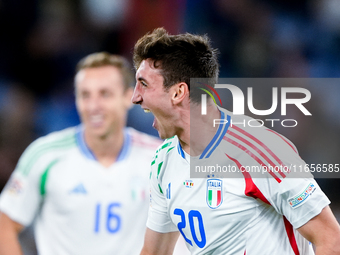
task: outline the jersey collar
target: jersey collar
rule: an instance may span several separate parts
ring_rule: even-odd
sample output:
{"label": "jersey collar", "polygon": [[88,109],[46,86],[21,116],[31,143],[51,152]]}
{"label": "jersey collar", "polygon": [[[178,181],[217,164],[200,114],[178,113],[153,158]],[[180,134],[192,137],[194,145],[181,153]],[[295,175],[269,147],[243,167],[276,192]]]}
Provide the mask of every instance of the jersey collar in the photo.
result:
{"label": "jersey collar", "polygon": [[221,115],[221,119],[227,119],[227,122],[225,123],[220,123],[217,131],[215,135],[211,141],[205,149],[199,158],[201,159],[208,158],[209,158],[212,153],[217,147],[218,146],[225,135],[230,125],[230,122],[231,118],[228,114],[226,117],[224,112],[220,110]]}
{"label": "jersey collar", "polygon": [[[217,147],[218,146],[225,135],[230,125],[230,121],[231,119],[230,115],[226,115],[220,108],[221,118],[222,119],[227,119],[227,123],[220,123],[217,131],[215,135],[211,141],[200,156],[199,159],[209,158],[212,153]],[[179,139],[177,147],[178,151],[182,158],[186,159],[185,154],[180,144]]]}
{"label": "jersey collar", "polygon": [[[77,126],[76,134],[76,138],[77,144],[81,152],[86,158],[97,161],[97,160],[91,149],[90,149],[86,143],[84,136],[84,126],[82,125],[78,125],[80,126]],[[123,145],[116,160],[116,162],[121,161],[127,158],[130,146],[131,140],[131,136],[126,128],[125,130],[124,128],[124,140]]]}

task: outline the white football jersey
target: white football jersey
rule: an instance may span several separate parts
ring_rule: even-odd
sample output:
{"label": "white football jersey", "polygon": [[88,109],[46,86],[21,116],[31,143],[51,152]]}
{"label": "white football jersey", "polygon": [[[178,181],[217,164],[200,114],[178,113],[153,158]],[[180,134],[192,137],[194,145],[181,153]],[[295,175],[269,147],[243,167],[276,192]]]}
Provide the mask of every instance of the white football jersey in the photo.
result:
{"label": "white football jersey", "polygon": [[160,144],[160,140],[130,128],[124,129],[124,144],[116,162],[107,168],[98,163],[84,141],[82,125],[54,133],[38,139],[29,146],[21,157],[17,166],[4,190],[1,195],[0,204],[0,210],[6,213],[12,219],[26,226],[32,223],[36,215],[35,228],[35,237],[39,254],[47,255],[60,254],[78,255],[109,254],[139,254],[142,246],[145,232],[145,225],[149,203],[149,186],[150,162],[155,150]]}
{"label": "white football jersey", "polygon": [[[314,254],[311,244],[299,234],[296,230],[321,212],[330,202],[313,178],[296,175],[292,178],[294,167],[289,171],[268,171],[256,176],[250,171],[243,171],[252,167],[305,165],[303,161],[299,156],[295,147],[288,139],[264,127],[250,128],[242,125],[244,117],[248,122],[249,117],[232,116],[229,112],[221,109],[221,119],[229,120],[220,125],[215,136],[201,155],[195,159],[195,164],[210,165],[215,166],[215,170],[222,169],[236,169],[229,178],[222,178],[221,172],[208,172],[205,178],[190,178],[190,156],[183,151],[177,137],[169,138],[158,148],[152,162],[151,189],[151,201],[147,226],[154,231],[165,233],[179,230],[192,254],[237,255],[298,255],[309,255]],[[240,124],[230,126],[231,121]]]}

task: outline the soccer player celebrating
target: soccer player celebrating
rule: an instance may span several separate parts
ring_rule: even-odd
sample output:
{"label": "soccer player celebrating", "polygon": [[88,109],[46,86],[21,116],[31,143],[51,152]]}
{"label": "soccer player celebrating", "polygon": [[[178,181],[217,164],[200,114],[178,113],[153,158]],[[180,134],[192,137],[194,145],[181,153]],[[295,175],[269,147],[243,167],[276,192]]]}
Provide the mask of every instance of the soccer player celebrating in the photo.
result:
{"label": "soccer player celebrating", "polygon": [[125,128],[127,113],[130,107],[134,81],[131,67],[124,58],[106,53],[95,53],[84,58],[78,63],[75,84],[76,105],[82,122],[79,126],[52,133],[33,142],[22,155],[15,170],[1,195],[0,204],[0,254],[16,255],[22,253],[18,240],[18,233],[26,226],[31,224],[35,218],[35,236],[39,254],[84,254],[138,254],[142,246],[149,202],[149,184],[150,163],[154,150],[162,143],[159,139],[139,132],[131,128]]}
{"label": "soccer player celebrating", "polygon": [[[155,119],[153,125],[158,131],[160,137],[167,140],[158,148],[152,162],[151,185],[151,200],[142,255],[171,254],[177,237],[180,232],[192,254],[223,254],[242,255],[246,254],[265,255],[282,254],[286,255],[315,254],[309,242],[314,243],[317,255],[340,254],[340,227],[328,205],[329,200],[312,177],[290,178],[290,172],[267,172],[260,178],[253,178],[252,174],[241,170],[246,166],[262,166],[268,163],[273,167],[291,164],[303,164],[294,146],[280,135],[265,128],[250,129],[238,124],[230,126],[230,122],[239,123],[247,116],[240,117],[218,107],[210,99],[206,104],[207,115],[201,115],[201,96],[190,82],[190,78],[209,78],[212,84],[217,84],[218,64],[215,50],[211,48],[208,37],[189,34],[170,35],[161,27],[137,40],[134,51],[134,63],[137,70],[136,77],[137,82],[132,100],[134,104],[139,104],[147,112],[153,112]],[[194,158],[196,162],[218,162],[220,166],[231,166],[238,169],[239,178],[221,178],[210,176],[198,179],[190,178],[190,162]],[[220,125],[214,128],[212,124],[214,119],[226,119]]]}

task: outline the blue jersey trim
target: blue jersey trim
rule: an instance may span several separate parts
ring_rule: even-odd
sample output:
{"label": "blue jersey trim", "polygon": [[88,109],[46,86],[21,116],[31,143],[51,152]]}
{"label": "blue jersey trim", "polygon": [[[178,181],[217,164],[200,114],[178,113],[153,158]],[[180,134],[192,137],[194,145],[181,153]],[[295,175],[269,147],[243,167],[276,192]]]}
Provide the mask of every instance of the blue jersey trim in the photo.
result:
{"label": "blue jersey trim", "polygon": [[221,133],[218,139],[218,140],[213,148],[209,153],[206,158],[209,158],[212,153],[220,143],[223,138],[225,135],[230,125],[230,122],[231,118],[228,114],[227,117],[227,119],[228,123],[226,124],[225,125],[222,132]]}
{"label": "blue jersey trim", "polygon": [[84,134],[84,129],[83,125],[79,125],[77,128],[76,135],[76,140],[80,150],[85,157],[92,160],[97,160],[95,156],[92,152],[88,147],[85,141]]}
{"label": "blue jersey trim", "polygon": [[[223,125],[221,124],[219,124],[219,127],[215,135],[208,145],[203,152],[200,157],[200,159],[204,158],[205,156],[213,145],[218,137],[219,137],[219,135],[222,130]],[[221,110],[221,119],[224,119],[224,114]]]}
{"label": "blue jersey trim", "polygon": [[185,155],[180,143],[178,139],[178,145],[177,146],[178,152],[181,156],[184,160],[185,159]]}
{"label": "blue jersey trim", "polygon": [[[209,158],[212,153],[220,143],[222,139],[227,131],[230,125],[231,116],[227,115],[227,123],[223,124],[219,124],[219,127],[215,135],[211,141],[205,149],[201,155],[199,159],[208,158]],[[220,111],[221,113],[221,119],[225,119],[225,115],[224,112]]]}
{"label": "blue jersey trim", "polygon": [[[86,158],[97,161],[96,157],[95,156],[91,150],[87,145],[85,141],[84,134],[84,129],[83,125],[79,125],[77,128],[76,133],[76,140],[78,145],[81,152]],[[123,145],[116,160],[116,162],[126,159],[129,153],[129,150],[131,142],[131,136],[128,131],[129,130],[124,129],[124,140]]]}
{"label": "blue jersey trim", "polygon": [[123,145],[119,154],[117,158],[116,162],[126,159],[128,155],[131,142],[131,136],[127,130],[125,128],[124,130],[124,140]]}

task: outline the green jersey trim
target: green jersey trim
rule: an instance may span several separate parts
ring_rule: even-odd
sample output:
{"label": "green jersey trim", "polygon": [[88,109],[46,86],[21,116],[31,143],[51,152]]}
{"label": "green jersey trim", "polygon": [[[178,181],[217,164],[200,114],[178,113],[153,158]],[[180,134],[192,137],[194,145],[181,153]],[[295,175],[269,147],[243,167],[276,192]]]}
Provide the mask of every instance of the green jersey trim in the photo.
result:
{"label": "green jersey trim", "polygon": [[32,148],[32,150],[28,151],[27,154],[23,160],[20,164],[19,170],[23,175],[27,176],[30,172],[33,166],[40,157],[49,152],[55,150],[62,150],[70,148],[76,146],[76,138],[74,133],[70,135],[68,135],[58,140],[57,140],[47,143],[40,144],[35,147]]}
{"label": "green jersey trim", "polygon": [[60,160],[58,159],[55,160],[51,162],[43,173],[41,177],[40,193],[42,197],[43,196],[46,194],[46,186],[48,175],[49,172],[53,165],[54,165]]}
{"label": "green jersey trim", "polygon": [[158,184],[159,190],[162,195],[163,193],[162,189],[160,185],[160,184]]}
{"label": "green jersey trim", "polygon": [[163,165],[163,162],[160,162],[158,166],[157,179],[158,179],[162,165]]}
{"label": "green jersey trim", "polygon": [[176,147],[172,147],[168,149],[167,153],[173,149]]}

